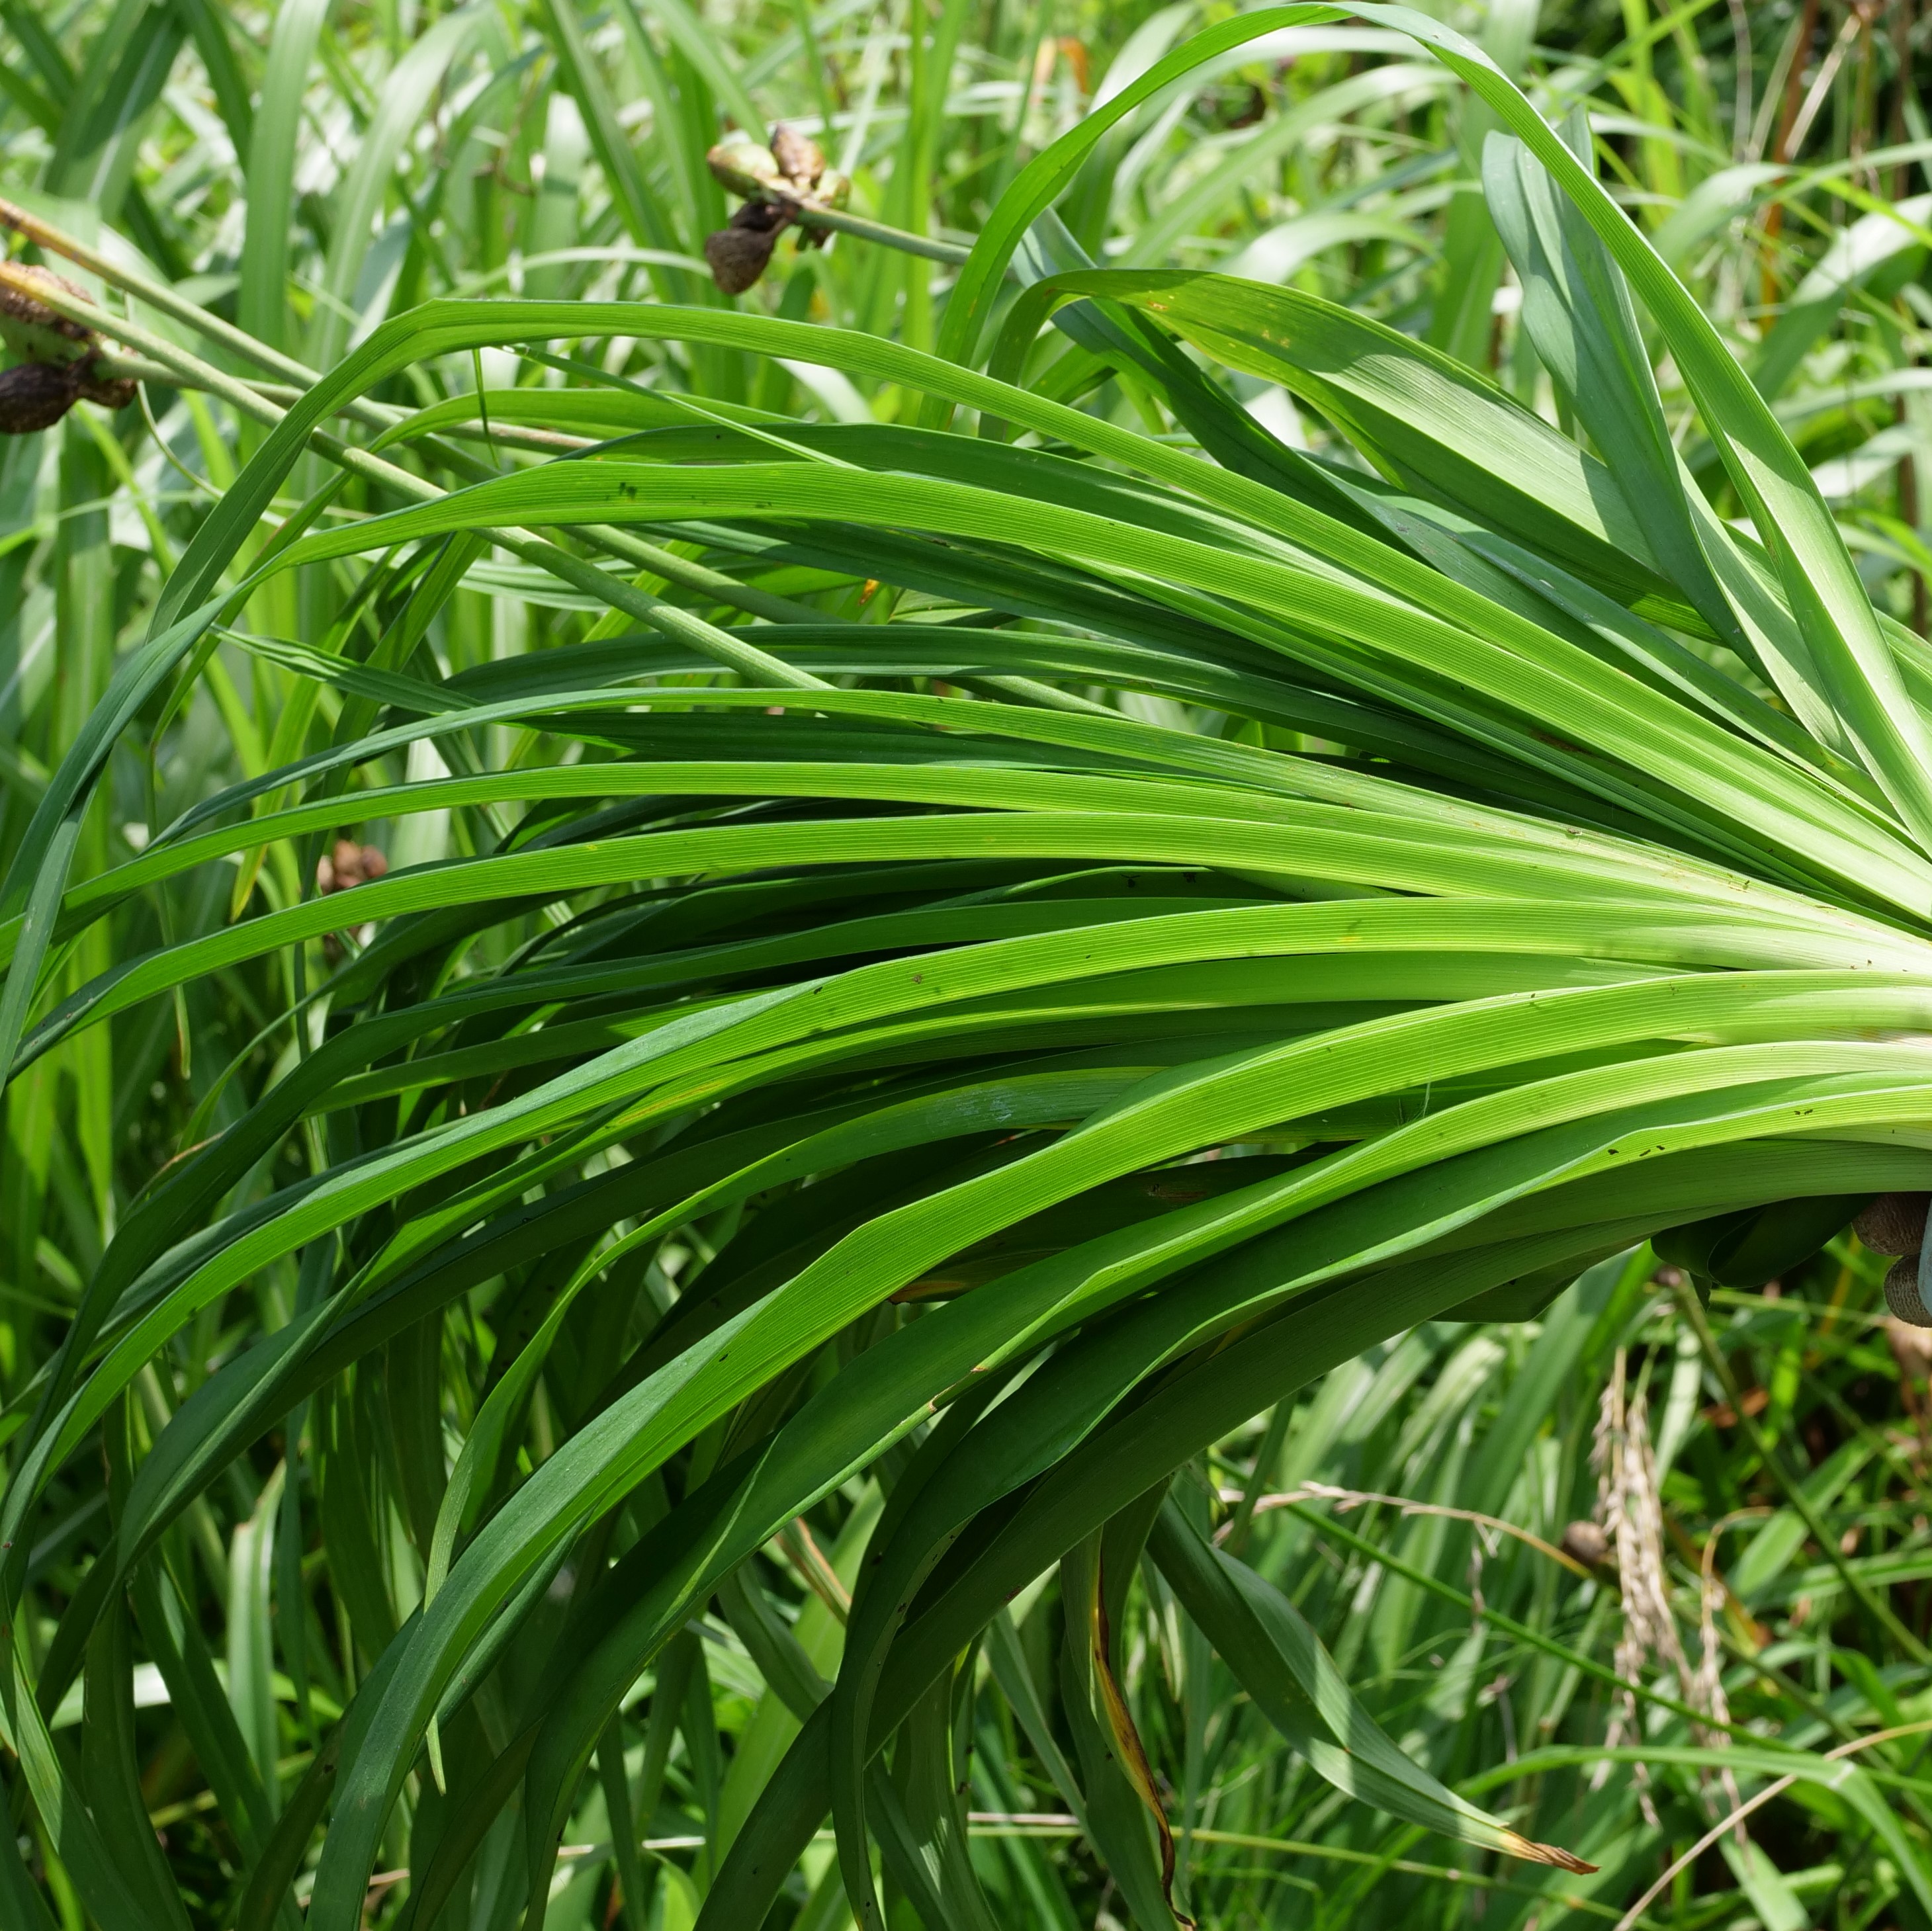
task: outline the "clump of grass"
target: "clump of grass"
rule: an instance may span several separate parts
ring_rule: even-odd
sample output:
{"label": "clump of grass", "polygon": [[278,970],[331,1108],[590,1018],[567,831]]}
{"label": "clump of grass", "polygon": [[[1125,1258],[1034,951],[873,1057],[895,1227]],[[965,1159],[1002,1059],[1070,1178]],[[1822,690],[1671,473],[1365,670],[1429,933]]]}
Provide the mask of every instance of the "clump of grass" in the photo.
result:
{"label": "clump of grass", "polygon": [[1907,201],[1915,28],[1803,14],[1470,19],[1084,7],[692,10],[675,0],[339,17],[300,0],[265,20],[189,6],[6,22],[1,568],[6,1133],[0,1327],[6,1912],[35,1926],[837,1927],[1317,1923],[1905,1924],[1929,1913],[1924,1377],[1920,1270],[1868,1203],[1922,1196],[1932,807],[1914,421],[1923,226]]}

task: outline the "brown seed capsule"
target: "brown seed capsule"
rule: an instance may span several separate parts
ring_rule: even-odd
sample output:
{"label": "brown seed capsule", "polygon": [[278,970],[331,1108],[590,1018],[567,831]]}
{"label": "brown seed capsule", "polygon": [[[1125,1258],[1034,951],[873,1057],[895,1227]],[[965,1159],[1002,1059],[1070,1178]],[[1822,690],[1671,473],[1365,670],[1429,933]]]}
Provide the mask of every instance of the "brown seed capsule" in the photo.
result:
{"label": "brown seed capsule", "polygon": [[90,343],[94,339],[91,331],[83,325],[60,315],[20,283],[23,282],[84,301],[86,292],[68,280],[44,268],[28,262],[8,263],[9,279],[0,282],[0,316],[30,327],[51,331],[77,343]]}
{"label": "brown seed capsule", "polygon": [[808,192],[815,187],[826,166],[824,154],[814,141],[782,124],[774,130],[770,145],[770,152],[787,181]]}
{"label": "brown seed capsule", "polygon": [[1576,1561],[1590,1568],[1599,1567],[1606,1561],[1610,1550],[1609,1538],[1604,1528],[1592,1520],[1584,1519],[1571,1522],[1566,1528],[1560,1540],[1561,1549]]}
{"label": "brown seed capsule", "polygon": [[138,385],[131,379],[100,375],[94,373],[96,364],[92,361],[75,365],[78,377],[78,392],[81,397],[110,410],[117,410],[130,406],[135,400]]}
{"label": "brown seed capsule", "polygon": [[730,227],[706,235],[704,251],[718,289],[734,296],[750,289],[759,281],[769,262],[776,244],[776,235]]}
{"label": "brown seed capsule", "polygon": [[1928,1312],[1920,1297],[1918,1284],[1918,1256],[1912,1254],[1898,1260],[1887,1273],[1884,1282],[1885,1298],[1890,1312],[1900,1321],[1915,1327],[1932,1327],[1932,1312]]}
{"label": "brown seed capsule", "polygon": [[360,844],[349,838],[338,838],[332,852],[319,859],[316,872],[317,890],[323,896],[381,878],[387,873],[386,856],[376,846]]}
{"label": "brown seed capsule", "polygon": [[714,177],[731,191],[743,195],[756,196],[767,188],[782,186],[784,178],[772,154],[740,132],[709,149],[706,163]]}
{"label": "brown seed capsule", "polygon": [[1916,1252],[1924,1242],[1931,1196],[1922,1192],[1894,1192],[1882,1195],[1866,1207],[1852,1223],[1853,1230],[1863,1245],[1874,1252],[1894,1255]]}
{"label": "brown seed capsule", "polygon": [[769,262],[778,234],[791,217],[785,208],[767,202],[747,202],[734,213],[728,227],[706,236],[704,249],[717,286],[724,292],[734,295],[744,292],[758,283]]}
{"label": "brown seed capsule", "polygon": [[44,430],[58,422],[71,408],[80,391],[71,367],[28,362],[0,372],[0,433],[21,435]]}

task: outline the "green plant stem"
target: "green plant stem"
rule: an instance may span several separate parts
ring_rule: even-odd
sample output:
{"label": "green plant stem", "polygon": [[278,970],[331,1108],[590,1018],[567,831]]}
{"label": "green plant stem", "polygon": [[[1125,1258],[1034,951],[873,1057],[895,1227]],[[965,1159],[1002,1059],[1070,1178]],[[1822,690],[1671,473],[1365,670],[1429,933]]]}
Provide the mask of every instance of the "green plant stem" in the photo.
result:
{"label": "green plant stem", "polygon": [[1694,1291],[1688,1281],[1680,1281],[1675,1291],[1679,1306],[1746,1437],[1773,1480],[1847,1589],[1917,1664],[1932,1665],[1932,1654],[1886,1603],[1852,1570],[1835,1538],[1819,1516],[1777,1448],[1746,1411],[1742,1394]]}
{"label": "green plant stem", "polygon": [[[142,351],[151,361],[129,367],[110,358],[109,372],[143,379],[190,382],[270,424],[320,378],[309,367],[272,348],[211,312],[100,253],[54,225],[0,198],[0,224],[88,269],[104,280],[182,322],[287,383],[244,382],[213,369],[130,322],[122,322],[88,304],[84,313],[53,292],[35,291],[51,307]],[[686,589],[775,622],[820,622],[821,613],[737,582],[626,532],[597,525],[580,532],[592,544]],[[855,217],[829,214],[824,224],[949,260],[964,261],[969,250],[910,235]],[[407,418],[408,412],[355,398],[339,412],[381,430]],[[688,627],[656,614],[674,607],[653,602],[650,607],[617,606],[672,635]],[[741,669],[744,650],[726,651],[692,634],[680,638]],[[592,440],[536,431],[543,447],[589,448]],[[824,680],[793,671],[778,679],[799,688],[821,688]],[[744,662],[757,664],[758,674],[774,677],[778,661],[756,652]],[[1023,679],[1010,693],[1037,702],[1042,688]],[[408,472],[384,465],[382,473],[392,483]],[[574,577],[568,580],[602,597],[604,589]],[[1078,701],[1056,691],[1057,708],[1072,708]],[[350,460],[343,466],[374,478],[360,461]],[[321,453],[339,459],[320,439],[311,439]],[[515,442],[517,436],[499,433],[496,439]],[[470,480],[494,473],[482,469]]]}
{"label": "green plant stem", "polygon": [[[439,432],[439,439],[451,436],[527,448],[536,453],[569,453],[594,446],[596,439],[494,421],[487,435],[479,425],[450,424]],[[103,376],[175,388],[208,391],[208,385],[190,373],[142,356],[102,352],[95,357],[94,368]],[[355,399],[342,404],[338,412],[384,430],[407,419],[414,412],[400,406]],[[238,379],[256,395],[286,409],[302,396],[305,390],[294,384],[253,379]]]}
{"label": "green plant stem", "polygon": [[[650,571],[681,587],[778,624],[825,622],[824,613],[779,595],[741,583],[725,574],[680,556],[631,532],[605,524],[579,525],[576,533],[586,541],[643,570]],[[447,466],[475,482],[489,479],[500,473],[477,458],[442,444],[440,438],[427,439]],[[820,686],[822,680],[813,678],[811,684]]]}
{"label": "green plant stem", "polygon": [[[1733,1636],[1720,1629],[1718,1634],[1719,1645],[1735,1660],[1756,1675],[1845,1743],[1857,1741],[1861,1733],[1784,1672],[1766,1663]],[[1916,1790],[1907,1789],[1904,1796],[1922,1822],[1932,1822],[1932,1810]],[[1880,1759],[1892,1764],[1888,1747]]]}
{"label": "green plant stem", "polygon": [[183,322],[261,369],[305,385],[316,379],[314,372],[168,288],[113,260],[51,223],[4,199],[0,199],[0,227],[9,228],[44,250],[61,255],[113,286]]}
{"label": "green plant stem", "polygon": [[[150,361],[130,365],[106,358],[107,371],[136,379],[190,382],[272,424],[320,377],[306,365],[269,347],[211,312],[106,257],[60,229],[0,198],[0,226],[10,226],[44,249],[62,254],[112,284],[202,332],[286,383],[244,382],[211,367],[146,331],[88,305],[86,313],[52,292],[36,291],[49,306],[142,351]],[[817,622],[820,613],[751,588],[623,532],[600,526],[584,532],[597,546],[689,589],[775,622]],[[392,427],[410,412],[358,399],[344,403],[340,412],[381,430]],[[589,448],[592,440],[536,431],[543,447]],[[364,468],[364,458],[343,466],[394,483],[410,473],[386,464],[377,472]],[[629,613],[654,621],[644,608]],[[805,687],[818,687],[823,681],[812,677]],[[318,439],[315,446],[338,460]],[[496,440],[518,440],[499,432]]]}
{"label": "green plant stem", "polygon": [[933,238],[919,235],[890,225],[839,211],[800,203],[781,194],[763,197],[788,210],[800,226],[848,235],[898,250],[904,253],[954,265],[963,264],[970,256],[970,247]]}
{"label": "green plant stem", "polygon": [[1252,1528],[1256,1508],[1280,1455],[1294,1413],[1294,1403],[1283,1401],[1271,1411],[1247,1480],[1226,1531],[1223,1546],[1236,1558],[1243,1555]]}
{"label": "green plant stem", "polygon": [[1855,1740],[1859,1732],[1778,1667],[1764,1663],[1748,1646],[1721,1629],[1718,1633],[1719,1645],[1732,1660],[1748,1669],[1845,1742]]}
{"label": "green plant stem", "polygon": [[[1352,1848],[1202,1828],[1189,1834],[1196,1843],[1312,1858],[1378,1868],[1384,1871],[1429,1878],[1457,1885],[1540,1898],[1586,1915],[1615,1921],[1622,1915],[1618,1910],[1572,1893],[1550,1891],[1544,1885],[1519,1883],[1484,1872],[1426,1864]],[[976,1820],[968,1826],[974,1837],[1066,1838],[1082,1834],[1081,1826],[1070,1819],[1064,1823],[1021,1823],[1007,1826]],[[1656,1930],[1656,1921],[1640,1917],[1634,1924]]]}
{"label": "green plant stem", "polygon": [[[498,529],[485,533],[494,544],[754,682],[796,688],[826,688],[824,680],[788,665],[755,646],[608,573],[544,538]],[[60,291],[26,286],[22,290],[76,322],[138,349],[159,365],[194,376],[198,385],[267,427],[279,424],[286,411],[252,386],[226,374],[145,328]],[[438,499],[448,493],[426,479],[316,428],[308,439],[319,454],[355,475],[419,502]],[[595,526],[589,534],[644,567],[660,571],[662,562],[682,562],[667,553],[621,532]],[[0,283],[8,280],[5,265],[0,265]]]}
{"label": "green plant stem", "polygon": [[1760,1747],[1768,1741],[1744,1724],[1718,1720],[1708,1713],[1640,1683],[1622,1678],[1612,1669],[1490,1606],[1478,1610],[1473,1598],[1449,1584],[1412,1567],[1304,1503],[1292,1503],[1287,1507],[1321,1534],[1330,1536],[1394,1573],[1492,1625],[1521,1642],[1540,1651],[1611,1687],[1685,1718],[1706,1730],[1720,1730]]}
{"label": "green plant stem", "polygon": [[[776,622],[823,622],[823,613],[782,597],[757,589],[625,531],[602,525],[583,526],[579,533],[600,548],[693,592]],[[98,359],[100,369],[106,375],[178,388],[190,387],[232,399],[226,389],[209,384],[193,370],[170,367],[156,360],[105,355]],[[595,446],[595,439],[542,430],[520,431],[514,425],[493,424],[488,440],[526,447],[541,453],[568,452]],[[501,473],[448,447],[443,438],[451,433],[485,440],[484,431],[458,429],[428,440],[448,465],[475,482]],[[248,381],[237,385],[285,410],[303,391],[290,385]],[[374,403],[356,412],[360,415],[380,411],[376,418],[385,428],[406,419],[412,412],[392,406]],[[1055,691],[1049,694],[1064,709],[1083,702]]]}

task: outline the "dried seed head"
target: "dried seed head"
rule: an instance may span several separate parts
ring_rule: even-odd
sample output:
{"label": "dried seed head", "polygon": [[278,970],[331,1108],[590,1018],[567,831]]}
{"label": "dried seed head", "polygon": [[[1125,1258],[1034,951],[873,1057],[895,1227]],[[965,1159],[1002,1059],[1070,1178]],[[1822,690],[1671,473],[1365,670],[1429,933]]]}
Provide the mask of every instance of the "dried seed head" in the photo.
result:
{"label": "dried seed head", "polygon": [[1853,1230],[1863,1245],[1874,1252],[1895,1255],[1916,1252],[1923,1243],[1927,1225],[1928,1204],[1932,1204],[1932,1196],[1924,1193],[1893,1192],[1882,1195],[1872,1202],[1853,1222]]}
{"label": "dried seed head", "polygon": [[825,157],[815,141],[782,124],[774,130],[770,151],[784,177],[794,186],[808,192],[815,187],[826,168]]}
{"label": "dried seed head", "polygon": [[58,422],[71,408],[80,392],[77,380],[70,367],[28,362],[0,372],[0,433],[21,435],[44,430]]}
{"label": "dried seed head", "polygon": [[1568,1524],[1561,1539],[1559,1547],[1574,1560],[1592,1569],[1602,1566],[1610,1554],[1610,1539],[1605,1529],[1594,1520],[1580,1519]]}
{"label": "dried seed head", "polygon": [[1928,1312],[1921,1299],[1918,1284],[1918,1258],[1916,1254],[1898,1260],[1885,1277],[1884,1293],[1888,1309],[1897,1319],[1913,1327],[1932,1327],[1932,1312]]}

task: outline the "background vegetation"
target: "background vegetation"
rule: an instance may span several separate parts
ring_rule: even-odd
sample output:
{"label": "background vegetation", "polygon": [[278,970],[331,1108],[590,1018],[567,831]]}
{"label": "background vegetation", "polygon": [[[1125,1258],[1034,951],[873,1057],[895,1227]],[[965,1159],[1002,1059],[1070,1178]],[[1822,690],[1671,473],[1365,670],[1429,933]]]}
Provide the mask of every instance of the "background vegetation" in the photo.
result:
{"label": "background vegetation", "polygon": [[[1022,280],[1092,265],[1223,271],[1333,305],[1285,310],[1300,328],[1293,372],[1229,349],[1248,311],[1193,317],[1204,367],[1119,305],[1032,343],[1042,311],[994,373],[1094,425],[1018,421],[1054,469],[1000,469],[910,357],[733,331],[746,314],[957,359],[961,265],[1025,166],[1229,8],[1182,0],[0,0],[0,187],[100,331],[95,386],[139,379],[0,442],[0,850],[12,862],[0,1301],[13,1658],[0,1920],[41,1927],[771,1922],[833,1931],[870,1826],[892,1931],[1175,1922],[1206,1927],[1640,1923],[1862,1930],[1932,1924],[1932,1353],[1883,1306],[1886,1263],[1846,1233],[1775,1280],[1718,1289],[1661,1270],[1642,1236],[1700,1213],[1920,1184],[1927,1142],[1909,1106],[1837,1141],[1747,1144],[1465,1279],[1452,1243],[1338,1276],[1368,1312],[1288,1345],[1244,1406],[1241,1351],[1266,1347],[1227,1317],[1152,1342],[1092,1319],[1012,1414],[1037,1459],[940,1523],[876,1586],[854,1596],[868,1548],[901,1534],[980,1397],[956,1372],[842,1460],[839,1376],[1052,1257],[1370,1147],[1432,1104],[1426,1057],[1314,1111],[1197,1121],[1063,1188],[1002,1207],[1000,1175],[1186,1069],[1430,1003],[1591,981],[1468,971],[1430,949],[1289,991],[1233,980],[1016,993],[988,979],[976,1031],[846,1008],[838,1052],[743,1078],[698,1053],[734,1002],[972,943],[1388,892],[1204,830],[1210,786],[1242,790],[1235,820],[1417,799],[1414,852],[1469,841],[1488,883],[1400,889],[1616,901],[1612,930],[1658,914],[1618,840],[1660,843],[1705,894],[1683,915],[1721,929],[1730,865],[1800,908],[1732,958],[1748,969],[1845,964],[1865,945],[1923,979],[1924,825],[1834,697],[1813,712],[1665,571],[1618,589],[1616,529],[1585,541],[1512,469],[1514,445],[1454,385],[1406,391],[1366,316],[1481,373],[1645,490],[1558,368],[1485,197],[1494,108],[1385,20],[1304,23],[1232,43],[1100,135],[1032,228],[994,324]],[[1914,0],[1438,8],[1555,121],[1586,115],[1588,151],[1784,427],[1873,608],[1924,636],[1931,552],[1932,34]],[[1693,641],[1646,685],[1774,751],[1827,805],[1718,796],[1626,748],[1615,785],[1526,684],[1500,694],[1228,616],[1246,592],[1195,581],[1148,546],[1180,536],[1274,567],[1288,539],[1225,493],[1204,507],[1160,452],[1321,500],[1444,580],[1453,546],[1421,510],[1334,491],[1375,465]],[[789,1750],[840,1671],[849,1615],[884,1667],[880,1591],[982,1552],[1090,1435],[1120,1457],[1170,1366],[1240,1384],[1167,1498],[1032,1567],[903,1729],[823,1810],[781,1829]],[[628,1468],[601,1417],[782,1285],[934,1201],[992,1201],[985,1225],[942,1217],[789,1363]],[[640,438],[673,487],[723,458],[803,462],[830,510],[662,496],[653,513],[492,498],[466,521],[358,527],[500,474],[559,489],[587,439]],[[794,226],[747,292],[721,294],[705,261],[736,199],[706,152],[730,129],[814,137],[848,178],[856,232]],[[488,1531],[528,1537],[424,1743],[370,1714]],[[692,1549],[817,1453],[827,1473],[630,1654],[614,1634]],[[1663,421],[1719,517],[1742,521],[1725,438],[1686,350],[1646,307]],[[1512,824],[1563,823],[1602,868],[1533,891],[1507,882]],[[644,1106],[610,1069],[684,1023],[691,1068]],[[1040,844],[886,835],[992,806],[1041,818]],[[986,490],[1009,523],[901,521],[920,478]],[[601,874],[584,855],[642,836],[740,840]],[[359,352],[311,442],[274,425],[316,377]],[[1054,813],[1138,811],[1156,833],[1054,844]],[[1028,520],[1082,507],[1126,532],[1111,561]],[[647,304],[699,313],[657,331],[616,313],[573,322],[574,304]],[[566,1461],[580,1486],[532,1530],[534,1476]],[[496,325],[445,297],[550,305]],[[1506,1825],[1590,1867],[1506,1855]],[[1863,1007],[1822,1033],[1923,1030]],[[778,1860],[748,1891],[726,1882],[733,1849]]]}

